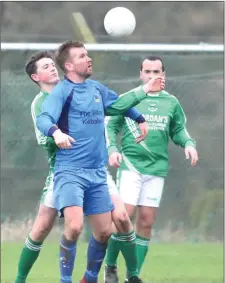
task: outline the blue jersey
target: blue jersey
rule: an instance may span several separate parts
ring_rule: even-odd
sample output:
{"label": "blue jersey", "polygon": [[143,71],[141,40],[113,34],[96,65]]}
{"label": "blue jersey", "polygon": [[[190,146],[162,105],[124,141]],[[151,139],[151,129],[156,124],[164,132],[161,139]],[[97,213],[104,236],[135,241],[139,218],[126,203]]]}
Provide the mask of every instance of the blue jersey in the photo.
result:
{"label": "blue jersey", "polygon": [[138,103],[147,96],[142,89],[135,89],[119,97],[116,93],[98,82],[93,80],[87,80],[82,83],[74,83],[66,78],[56,86],[43,104],[41,113],[36,122],[39,129],[45,136],[52,136],[53,132],[58,128],[64,133],[69,135],[74,138],[76,142],[72,144],[72,148],[67,150],[61,149],[57,150],[55,166],[68,166],[86,168],[98,168],[105,165],[107,153],[106,147],[105,136],[104,119],[105,115],[118,115],[126,112],[126,115],[135,120],[142,114],[132,107]]}

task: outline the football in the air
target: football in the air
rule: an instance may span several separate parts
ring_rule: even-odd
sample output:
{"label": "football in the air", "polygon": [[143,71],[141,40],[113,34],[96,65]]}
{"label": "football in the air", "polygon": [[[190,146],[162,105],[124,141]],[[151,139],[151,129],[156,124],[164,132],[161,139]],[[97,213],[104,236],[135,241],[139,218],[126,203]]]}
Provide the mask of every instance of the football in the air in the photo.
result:
{"label": "football in the air", "polygon": [[108,11],[104,19],[104,26],[106,31],[110,36],[117,37],[127,36],[132,34],[136,26],[136,20],[134,14],[128,9],[124,7],[117,7]]}

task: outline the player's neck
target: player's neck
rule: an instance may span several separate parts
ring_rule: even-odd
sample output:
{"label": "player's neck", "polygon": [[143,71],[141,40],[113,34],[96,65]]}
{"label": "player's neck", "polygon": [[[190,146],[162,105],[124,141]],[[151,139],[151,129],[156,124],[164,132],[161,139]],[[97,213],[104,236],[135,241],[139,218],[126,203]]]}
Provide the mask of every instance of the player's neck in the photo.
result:
{"label": "player's neck", "polygon": [[41,85],[40,89],[42,90],[40,91],[46,92],[50,94],[52,91],[55,85]]}
{"label": "player's neck", "polygon": [[85,78],[78,75],[79,74],[74,73],[70,72],[72,73],[67,73],[66,76],[68,79],[74,83],[83,83],[85,80]]}

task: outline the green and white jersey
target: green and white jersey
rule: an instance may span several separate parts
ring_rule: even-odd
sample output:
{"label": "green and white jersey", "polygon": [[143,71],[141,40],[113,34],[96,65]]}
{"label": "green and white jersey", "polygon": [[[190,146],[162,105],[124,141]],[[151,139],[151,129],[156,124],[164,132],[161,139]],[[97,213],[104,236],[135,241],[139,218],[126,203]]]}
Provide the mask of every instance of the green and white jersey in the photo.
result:
{"label": "green and white jersey", "polygon": [[[160,176],[165,177],[168,171],[168,148],[169,138],[171,138],[174,143],[182,147],[189,145],[195,146],[195,142],[189,135],[186,128],[186,118],[183,110],[177,98],[165,91],[161,91],[160,93],[149,96],[143,100],[135,107],[143,114],[148,124],[149,132],[145,140],[138,144],[135,143],[135,140],[140,134],[137,124],[129,118],[125,117],[121,115],[108,118],[106,121],[106,136],[108,151],[109,154],[116,151],[121,151],[123,159],[120,169],[123,170],[128,170],[148,175]],[[120,150],[117,147],[117,135],[122,128],[123,131],[121,141],[121,146]]]}
{"label": "green and white jersey", "polygon": [[48,160],[50,168],[50,171],[52,171],[54,167],[56,154],[58,148],[55,143],[53,138],[52,137],[48,137],[44,135],[40,132],[36,126],[36,119],[40,114],[42,109],[42,105],[49,94],[49,93],[42,91],[34,98],[34,99],[31,105],[31,113],[34,125],[36,136],[37,141],[39,145],[40,145],[45,149],[47,150],[48,154]]}

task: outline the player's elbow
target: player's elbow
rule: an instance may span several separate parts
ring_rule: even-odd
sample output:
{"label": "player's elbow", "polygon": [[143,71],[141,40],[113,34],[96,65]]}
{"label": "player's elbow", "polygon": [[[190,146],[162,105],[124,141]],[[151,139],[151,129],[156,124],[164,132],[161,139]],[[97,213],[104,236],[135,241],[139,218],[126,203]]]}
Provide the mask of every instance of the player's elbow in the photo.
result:
{"label": "player's elbow", "polygon": [[52,122],[45,118],[47,117],[47,116],[43,114],[41,114],[36,120],[36,125],[39,131],[45,135],[46,136],[52,136],[50,135],[49,134],[49,129],[51,128],[52,124]]}
{"label": "player's elbow", "polygon": [[38,118],[37,116],[36,123],[36,125],[39,131],[43,133],[44,135],[45,133],[44,132],[43,121],[43,117],[41,114]]}

